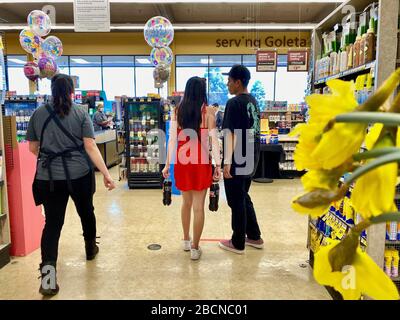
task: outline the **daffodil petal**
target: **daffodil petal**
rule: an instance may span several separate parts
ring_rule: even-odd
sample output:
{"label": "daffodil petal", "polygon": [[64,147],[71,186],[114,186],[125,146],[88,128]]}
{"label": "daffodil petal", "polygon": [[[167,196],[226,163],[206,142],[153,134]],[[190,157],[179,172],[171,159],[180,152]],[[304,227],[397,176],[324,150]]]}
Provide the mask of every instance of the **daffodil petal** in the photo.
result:
{"label": "daffodil petal", "polygon": [[370,150],[373,148],[379,137],[383,128],[383,124],[379,123],[376,123],[370,130],[366,137],[365,142],[367,149]]}
{"label": "daffodil petal", "polygon": [[[395,190],[397,184],[398,164],[396,163],[390,163],[374,169],[368,172],[362,176],[356,181],[352,195],[352,202],[355,210],[365,219],[379,215],[386,212],[398,211],[394,202]],[[376,146],[372,149],[377,149],[387,147],[391,147],[395,144],[389,136],[386,136],[378,142],[372,143]],[[378,131],[378,127],[375,131]]]}
{"label": "daffodil petal", "polygon": [[318,159],[321,163],[321,167],[326,170],[329,170],[338,167],[351,158],[354,154],[358,153],[364,139],[366,132],[366,125],[362,124],[350,124],[338,123],[330,130],[323,135],[321,140],[318,145],[310,156],[311,158]]}
{"label": "daffodil petal", "polygon": [[396,300],[400,299],[398,290],[393,282],[384,272],[373,260],[372,258],[358,248],[353,264],[355,269],[356,281],[356,286],[360,289],[362,293],[367,295],[372,298],[378,300]]}
{"label": "daffodil petal", "polygon": [[298,213],[306,215],[310,215],[312,218],[316,218],[321,216],[327,213],[327,212],[329,208],[329,204],[328,206],[324,205],[313,208],[307,208],[300,205],[299,203],[295,202],[299,197],[297,197],[293,199],[292,204],[292,209]]}
{"label": "daffodil petal", "polygon": [[374,299],[399,299],[399,294],[397,288],[391,280],[375,262],[365,253],[358,248],[352,265],[344,268],[342,272],[332,272],[332,268],[329,261],[329,252],[340,242],[333,239],[329,245],[320,247],[319,251],[315,253],[314,268],[314,277],[319,284],[332,287],[337,291],[341,293],[344,299],[349,300],[355,300],[360,299],[361,294],[365,294]]}

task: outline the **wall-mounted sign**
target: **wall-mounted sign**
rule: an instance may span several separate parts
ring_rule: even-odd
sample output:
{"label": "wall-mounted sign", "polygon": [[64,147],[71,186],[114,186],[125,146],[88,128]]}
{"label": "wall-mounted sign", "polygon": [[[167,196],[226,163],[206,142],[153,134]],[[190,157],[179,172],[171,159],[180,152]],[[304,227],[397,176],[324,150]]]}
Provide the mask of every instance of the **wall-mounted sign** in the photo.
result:
{"label": "wall-mounted sign", "polygon": [[258,50],[256,56],[256,71],[259,72],[276,72],[277,70],[277,51],[264,51]]}
{"label": "wall-mounted sign", "polygon": [[109,0],[74,0],[74,26],[75,32],[110,32],[110,7]]}
{"label": "wall-mounted sign", "polygon": [[287,71],[290,72],[307,72],[308,70],[309,65],[308,56],[308,51],[306,50],[291,50],[289,51],[288,52],[288,56]]}

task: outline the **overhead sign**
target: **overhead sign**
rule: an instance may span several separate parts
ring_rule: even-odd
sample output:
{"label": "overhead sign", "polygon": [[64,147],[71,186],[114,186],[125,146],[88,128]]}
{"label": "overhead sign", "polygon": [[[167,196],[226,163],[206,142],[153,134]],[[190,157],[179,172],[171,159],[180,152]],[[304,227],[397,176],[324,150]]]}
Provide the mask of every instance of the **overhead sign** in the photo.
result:
{"label": "overhead sign", "polygon": [[109,0],[74,0],[74,26],[75,32],[110,32],[110,7]]}
{"label": "overhead sign", "polygon": [[309,66],[308,59],[309,53],[308,55],[308,50],[289,50],[288,53],[287,72],[307,72]]}
{"label": "overhead sign", "polygon": [[277,51],[264,51],[258,50],[256,56],[256,71],[259,72],[276,72],[277,70]]}

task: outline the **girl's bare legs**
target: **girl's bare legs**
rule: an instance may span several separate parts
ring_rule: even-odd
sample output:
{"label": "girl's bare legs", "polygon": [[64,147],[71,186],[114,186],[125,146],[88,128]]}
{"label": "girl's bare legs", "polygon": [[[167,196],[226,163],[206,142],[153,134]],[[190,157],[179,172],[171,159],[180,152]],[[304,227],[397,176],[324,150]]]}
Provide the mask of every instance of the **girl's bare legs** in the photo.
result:
{"label": "girl's bare legs", "polygon": [[190,230],[191,210],[193,202],[193,198],[192,191],[184,191],[186,192],[182,192],[182,196],[183,200],[181,210],[181,218],[184,236],[184,240],[190,240],[190,236],[189,234]]}
{"label": "girl's bare legs", "polygon": [[205,199],[207,191],[207,189],[200,191],[192,191],[193,197],[194,224],[193,225],[193,241],[192,248],[197,249],[199,248],[199,243],[203,229],[204,225],[204,211]]}

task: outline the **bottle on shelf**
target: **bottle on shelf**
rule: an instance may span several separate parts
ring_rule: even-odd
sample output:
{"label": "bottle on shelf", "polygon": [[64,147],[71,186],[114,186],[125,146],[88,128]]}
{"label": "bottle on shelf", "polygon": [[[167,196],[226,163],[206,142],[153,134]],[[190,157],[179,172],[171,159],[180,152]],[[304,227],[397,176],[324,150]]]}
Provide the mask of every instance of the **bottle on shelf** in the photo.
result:
{"label": "bottle on shelf", "polygon": [[360,64],[360,57],[361,39],[361,30],[359,26],[357,37],[353,47],[353,63],[352,67],[355,68],[359,66]]}
{"label": "bottle on shelf", "polygon": [[374,19],[375,18],[371,17],[370,22],[370,26],[367,32],[365,37],[364,50],[364,55],[365,63],[367,63],[371,62],[375,60],[376,52],[375,54],[376,46],[376,38],[374,26]]}

